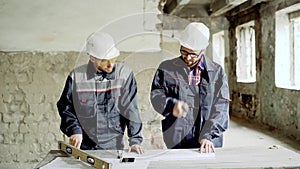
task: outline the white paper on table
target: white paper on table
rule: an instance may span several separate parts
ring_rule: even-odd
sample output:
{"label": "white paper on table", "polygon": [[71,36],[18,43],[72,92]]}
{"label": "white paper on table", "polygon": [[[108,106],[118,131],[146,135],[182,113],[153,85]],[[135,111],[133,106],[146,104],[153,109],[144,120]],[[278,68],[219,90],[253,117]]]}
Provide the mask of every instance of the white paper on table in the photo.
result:
{"label": "white paper on table", "polygon": [[137,162],[138,161],[141,160],[146,161],[144,160],[151,161],[167,161],[174,160],[178,161],[183,160],[200,160],[211,159],[215,159],[215,153],[201,153],[196,149],[185,149],[187,150],[179,149],[171,149],[173,150],[168,150],[161,152],[162,151],[155,153],[151,154],[147,154],[147,151],[146,153],[141,155],[132,153],[126,153],[126,151],[123,155],[123,157],[135,157]]}
{"label": "white paper on table", "polygon": [[[166,149],[166,150],[162,152],[161,150],[157,151],[152,151],[151,154],[148,154],[147,151],[143,154],[131,153],[125,152],[123,153],[123,157],[134,157],[136,162],[132,162],[122,163],[120,159],[112,158],[100,158],[103,160],[109,163],[110,163],[112,169],[116,169],[120,168],[125,169],[131,169],[135,168],[142,169],[147,169],[151,161],[169,161],[192,160],[196,160],[215,159],[215,153],[199,153],[199,151],[195,149],[189,149],[185,150],[181,149],[177,150],[178,149]],[[58,157],[46,165],[40,168],[42,169],[55,168],[57,169],[74,168],[82,169],[91,168],[92,168],[90,165],[77,159],[68,157]]]}
{"label": "white paper on table", "polygon": [[141,160],[135,159],[135,161],[133,162],[121,162],[121,160],[119,159],[103,158],[102,159],[110,163],[113,166],[110,168],[115,169],[121,169],[119,168],[124,169],[147,169],[150,162],[150,161]]}
{"label": "white paper on table", "polygon": [[166,161],[195,160],[215,159],[215,153],[201,153],[196,149],[189,149],[185,150],[181,149],[173,149],[169,150],[169,149],[162,152],[161,150],[157,151],[152,151],[152,153],[151,154],[147,154],[147,150],[144,154],[142,154],[123,152],[122,157],[134,157],[136,162],[132,162],[122,163],[120,159],[104,158],[102,158],[103,160],[108,162],[112,164],[112,169],[116,169],[120,168],[125,169],[131,169],[135,168],[140,169],[147,169],[151,161]]}
{"label": "white paper on table", "polygon": [[47,164],[39,168],[42,169],[54,169],[52,168],[59,169],[73,168],[80,169],[91,169],[92,167],[90,165],[83,162],[78,159],[67,157],[58,157],[54,159],[54,160]]}

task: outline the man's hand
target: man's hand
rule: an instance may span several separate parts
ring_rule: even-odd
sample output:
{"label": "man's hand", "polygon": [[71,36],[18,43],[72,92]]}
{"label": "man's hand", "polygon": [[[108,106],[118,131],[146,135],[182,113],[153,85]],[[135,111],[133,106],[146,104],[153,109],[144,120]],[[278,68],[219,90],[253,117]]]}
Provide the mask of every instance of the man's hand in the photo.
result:
{"label": "man's hand", "polygon": [[199,148],[200,153],[211,153],[215,152],[215,150],[214,146],[212,142],[206,139],[202,139],[200,142],[200,150]]}
{"label": "man's hand", "polygon": [[183,101],[178,101],[175,105],[173,109],[173,116],[178,117],[176,118],[186,117],[189,107],[188,104]]}
{"label": "man's hand", "polygon": [[144,152],[143,148],[139,145],[137,144],[133,144],[135,145],[130,146],[128,150],[128,152],[135,151],[139,154],[143,154]]}
{"label": "man's hand", "polygon": [[82,142],[82,138],[83,140],[82,134],[73,134],[75,135],[71,135],[69,139],[69,143],[73,146],[79,149],[80,149],[81,144]]}

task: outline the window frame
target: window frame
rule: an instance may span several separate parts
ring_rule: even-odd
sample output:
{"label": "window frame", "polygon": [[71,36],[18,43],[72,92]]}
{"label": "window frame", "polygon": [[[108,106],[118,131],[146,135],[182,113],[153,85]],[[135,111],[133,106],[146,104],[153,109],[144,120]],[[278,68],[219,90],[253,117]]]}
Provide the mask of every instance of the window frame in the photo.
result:
{"label": "window frame", "polygon": [[[237,82],[244,83],[252,83],[256,82],[256,46],[255,25],[255,20],[251,20],[251,21],[241,24],[236,27],[236,33],[237,45],[236,52],[237,56],[236,65],[236,70]],[[246,47],[250,45],[252,47]],[[243,33],[240,32],[243,31]]]}
{"label": "window frame", "polygon": [[[296,32],[298,34],[299,38],[295,39],[295,23],[300,27],[300,8],[300,4],[296,7],[290,7],[277,11],[275,15],[276,20],[275,39],[275,86],[279,88],[283,88],[293,90],[300,90],[300,48],[295,46],[295,42],[300,47],[300,28]],[[287,55],[288,53],[288,57],[282,57]]]}
{"label": "window frame", "polygon": [[213,34],[212,39],[213,37],[212,43],[213,41],[213,61],[219,64],[220,64],[223,69],[225,68],[225,31],[223,30]]}

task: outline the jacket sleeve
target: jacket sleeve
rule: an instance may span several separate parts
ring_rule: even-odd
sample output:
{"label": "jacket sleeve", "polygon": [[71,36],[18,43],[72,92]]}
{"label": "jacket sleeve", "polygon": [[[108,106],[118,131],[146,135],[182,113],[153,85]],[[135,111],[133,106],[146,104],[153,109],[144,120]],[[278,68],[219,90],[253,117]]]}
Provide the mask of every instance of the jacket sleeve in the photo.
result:
{"label": "jacket sleeve", "polygon": [[124,120],[127,127],[127,132],[129,139],[129,146],[136,144],[141,144],[143,140],[142,133],[141,135],[142,127],[142,123],[138,107],[137,94],[137,85],[136,81],[132,72],[131,72],[129,76],[126,80],[125,84],[123,87],[122,92],[120,98],[120,103],[119,107]]}
{"label": "jacket sleeve", "polygon": [[200,133],[199,141],[202,139],[207,139],[212,141],[215,138],[222,136],[222,134],[227,128],[228,130],[229,114],[229,104],[230,100],[229,95],[229,88],[226,75],[221,67],[221,72],[217,81],[215,85],[215,90],[213,94],[212,105],[210,110],[210,114],[202,129]]}
{"label": "jacket sleeve", "polygon": [[74,134],[82,134],[82,130],[80,126],[79,122],[76,115],[73,103],[72,93],[73,89],[72,79],[69,75],[66,81],[64,89],[58,102],[57,101],[57,106],[61,119],[61,123],[60,127],[61,131],[69,137]]}
{"label": "jacket sleeve", "polygon": [[173,108],[174,106],[178,101],[178,99],[177,98],[168,96],[168,87],[164,79],[166,73],[161,66],[157,70],[154,76],[151,88],[150,98],[151,102],[152,105],[155,110],[156,111],[164,116],[167,116],[172,115]]}

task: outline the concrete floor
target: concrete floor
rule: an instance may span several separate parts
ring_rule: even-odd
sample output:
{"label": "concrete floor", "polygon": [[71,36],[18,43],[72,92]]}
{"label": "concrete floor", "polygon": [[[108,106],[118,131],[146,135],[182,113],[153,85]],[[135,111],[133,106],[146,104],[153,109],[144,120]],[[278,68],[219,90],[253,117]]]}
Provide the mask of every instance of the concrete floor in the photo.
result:
{"label": "concrete floor", "polygon": [[300,153],[300,141],[296,141],[295,139],[291,138],[289,138],[280,133],[280,131],[271,129],[265,126],[262,126],[256,123],[254,123],[248,120],[245,120],[234,117],[231,117],[229,128],[224,134],[225,136],[224,143],[224,147],[236,147],[253,146],[257,146],[257,145],[269,147],[272,146],[276,146],[276,145],[285,147],[298,153]]}

